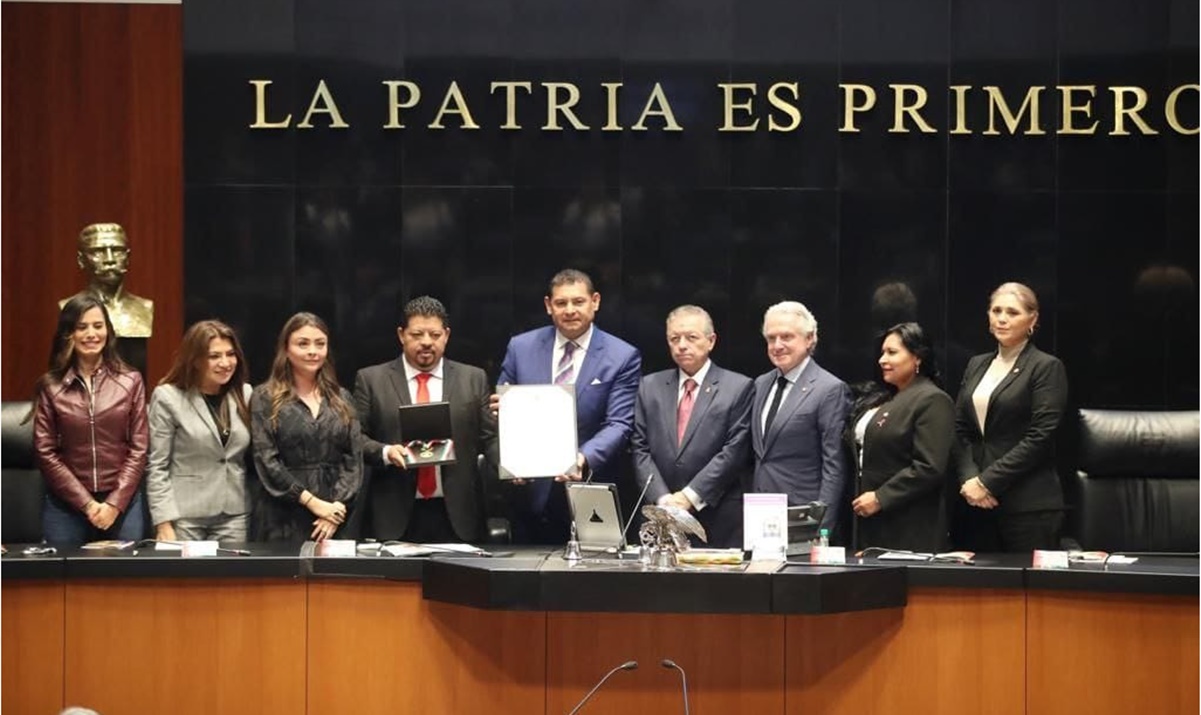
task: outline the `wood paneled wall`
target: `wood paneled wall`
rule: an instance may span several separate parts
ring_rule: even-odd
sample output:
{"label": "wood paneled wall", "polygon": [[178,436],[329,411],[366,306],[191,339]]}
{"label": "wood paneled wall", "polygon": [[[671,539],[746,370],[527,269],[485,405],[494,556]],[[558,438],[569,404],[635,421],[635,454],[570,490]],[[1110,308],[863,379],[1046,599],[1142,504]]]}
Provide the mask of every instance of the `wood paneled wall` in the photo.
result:
{"label": "wood paneled wall", "polygon": [[86,281],[76,262],[76,238],[83,225],[101,220],[121,223],[126,229],[132,251],[126,285],[132,292],[156,301],[154,333],[148,344],[148,378],[152,384],[166,371],[183,328],[182,261],[182,38],[181,5],[23,3],[6,1],[2,6],[3,155],[0,305],[2,312],[2,399],[29,399],[35,379],[44,371],[57,313],[57,300],[79,291]]}

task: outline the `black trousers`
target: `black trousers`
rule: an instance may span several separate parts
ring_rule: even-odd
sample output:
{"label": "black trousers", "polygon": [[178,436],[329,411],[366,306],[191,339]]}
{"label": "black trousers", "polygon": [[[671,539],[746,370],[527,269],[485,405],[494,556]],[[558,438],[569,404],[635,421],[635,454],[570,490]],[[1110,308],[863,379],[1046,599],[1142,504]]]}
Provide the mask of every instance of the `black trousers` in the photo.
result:
{"label": "black trousers", "polygon": [[403,537],[404,541],[416,543],[456,543],[460,541],[454,530],[447,513],[444,498],[415,499],[408,524]]}
{"label": "black trousers", "polygon": [[966,504],[961,497],[956,497],[960,503],[956,505],[952,535],[952,543],[955,548],[970,550],[979,553],[1028,553],[1034,550],[1058,550],[1064,515],[1062,510],[1047,510],[1006,514],[991,510],[979,509]]}

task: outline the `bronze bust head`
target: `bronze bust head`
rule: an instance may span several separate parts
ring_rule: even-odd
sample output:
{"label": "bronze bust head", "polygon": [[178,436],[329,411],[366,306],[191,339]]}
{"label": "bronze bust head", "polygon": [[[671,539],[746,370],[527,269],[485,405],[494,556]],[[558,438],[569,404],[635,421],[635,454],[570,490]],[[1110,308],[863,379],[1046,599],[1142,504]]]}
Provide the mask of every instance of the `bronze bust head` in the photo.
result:
{"label": "bronze bust head", "polygon": [[[79,235],[77,260],[79,266],[88,276],[88,284],[83,292],[90,292],[101,298],[105,304],[118,337],[149,338],[152,331],[154,302],[125,291],[123,285],[128,268],[130,251],[124,229],[117,223],[96,223],[86,226]],[[69,298],[59,301],[60,308]]]}

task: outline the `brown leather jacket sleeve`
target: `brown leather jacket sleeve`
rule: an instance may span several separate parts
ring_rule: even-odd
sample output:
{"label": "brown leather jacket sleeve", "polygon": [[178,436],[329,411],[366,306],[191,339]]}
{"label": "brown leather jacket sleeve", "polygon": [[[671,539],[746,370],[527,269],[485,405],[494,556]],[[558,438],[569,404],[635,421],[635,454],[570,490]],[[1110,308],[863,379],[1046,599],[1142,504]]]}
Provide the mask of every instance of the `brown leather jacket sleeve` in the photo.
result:
{"label": "brown leather jacket sleeve", "polygon": [[140,373],[133,372],[128,374],[133,382],[129,391],[128,417],[129,421],[129,450],[117,478],[117,487],[106,497],[106,502],[124,513],[140,484],[146,467],[149,433],[146,406],[144,382]]}
{"label": "brown leather jacket sleeve", "polygon": [[56,410],[49,392],[53,386],[43,386],[38,393],[33,433],[35,457],[37,464],[45,479],[48,489],[56,496],[82,512],[93,499],[90,493],[62,459],[59,453],[59,428]]}

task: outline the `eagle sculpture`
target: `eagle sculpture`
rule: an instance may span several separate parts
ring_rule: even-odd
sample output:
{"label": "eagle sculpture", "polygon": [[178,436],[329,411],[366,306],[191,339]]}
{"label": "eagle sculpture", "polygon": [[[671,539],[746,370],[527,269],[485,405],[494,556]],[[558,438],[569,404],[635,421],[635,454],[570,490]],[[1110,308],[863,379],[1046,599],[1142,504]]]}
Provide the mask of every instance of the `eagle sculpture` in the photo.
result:
{"label": "eagle sculpture", "polygon": [[688,535],[692,534],[707,544],[707,536],[703,527],[690,512],[675,506],[643,505],[641,511],[646,520],[639,529],[640,540],[643,545],[657,550],[666,549],[676,553],[687,551],[690,547]]}

